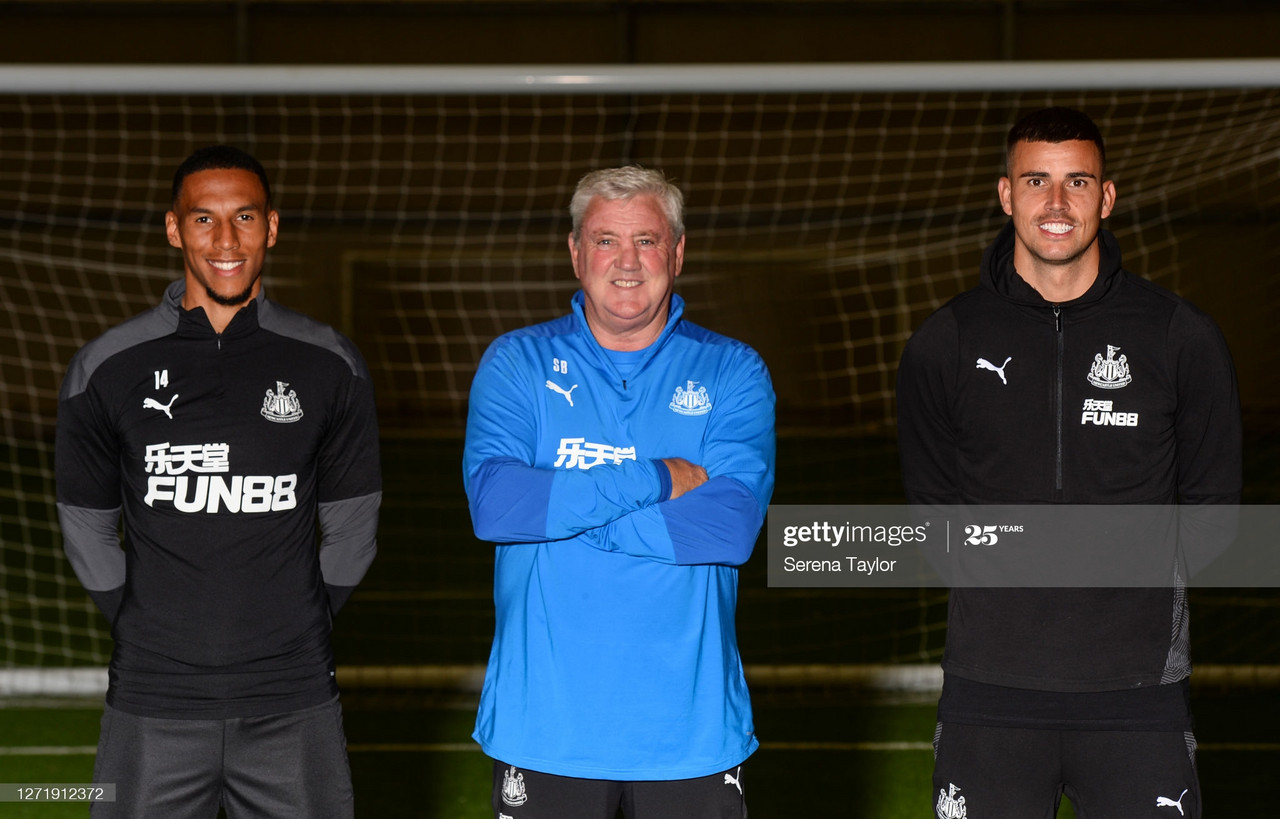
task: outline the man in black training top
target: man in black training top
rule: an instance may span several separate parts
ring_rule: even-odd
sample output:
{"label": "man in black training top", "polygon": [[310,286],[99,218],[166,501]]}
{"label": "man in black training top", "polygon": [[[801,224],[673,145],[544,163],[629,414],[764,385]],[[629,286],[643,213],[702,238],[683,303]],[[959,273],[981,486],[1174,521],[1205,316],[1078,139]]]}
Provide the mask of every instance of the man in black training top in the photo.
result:
{"label": "man in black training top", "polygon": [[[256,159],[232,147],[216,146],[196,151],[176,171],[166,224],[169,243],[181,251],[186,275],[168,287],[160,305],[103,334],[76,353],[61,388],[56,445],[57,499],[66,552],[80,580],[111,624],[114,644],[94,781],[116,784],[116,802],[94,803],[94,817],[215,817],[221,804],[229,817],[352,817],[353,798],[330,642],[331,618],[351,594],[373,558],[381,489],[377,427],[368,370],[355,346],[332,329],[269,301],[261,291],[261,274],[267,250],[276,242],[278,220],[265,172]],[[116,533],[123,514],[123,545]]]}
{"label": "man in black training top", "polygon": [[[980,286],[952,300],[926,321],[907,344],[899,369],[897,398],[901,457],[908,500],[921,504],[1235,504],[1241,491],[1241,426],[1234,369],[1221,333],[1209,317],[1173,294],[1122,269],[1117,239],[1099,226],[1115,204],[1116,188],[1104,175],[1104,144],[1095,123],[1078,111],[1053,107],[1026,116],[1008,132],[1006,176],[997,185],[1002,208],[1012,218],[983,256]],[[1064,792],[1082,817],[1193,819],[1202,815],[1188,697],[1188,617],[1184,576],[1166,588],[954,588],[951,593],[931,803],[938,817],[1052,818]],[[1124,413],[1124,424],[1097,423],[1110,413]]]}

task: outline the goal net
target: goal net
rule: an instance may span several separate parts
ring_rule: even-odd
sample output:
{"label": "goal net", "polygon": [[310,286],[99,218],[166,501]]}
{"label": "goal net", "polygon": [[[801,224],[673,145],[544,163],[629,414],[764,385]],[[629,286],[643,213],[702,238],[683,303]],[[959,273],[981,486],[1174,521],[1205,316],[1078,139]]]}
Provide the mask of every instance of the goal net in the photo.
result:
{"label": "goal net", "polygon": [[[1273,502],[1280,491],[1264,462],[1280,397],[1272,314],[1280,299],[1280,74],[1273,63],[1164,65],[1000,66],[659,67],[652,70],[336,69],[0,69],[0,669],[97,669],[109,658],[111,637],[63,558],[54,505],[53,448],[58,386],[73,351],[103,330],[153,305],[182,268],[162,233],[172,171],[192,149],[221,141],[245,147],[267,166],[281,216],[280,241],[269,257],[265,281],[272,298],[342,328],[359,345],[372,368],[384,438],[387,487],[378,561],[338,625],[339,662],[377,668],[430,665],[467,669],[484,661],[492,631],[491,551],[471,536],[458,470],[467,390],[483,348],[501,332],[562,314],[576,285],[567,262],[568,198],[577,179],[588,170],[631,162],[663,169],[686,193],[688,245],[680,286],[691,320],[754,345],[770,366],[778,397],[778,503],[891,503],[899,497],[893,441],[893,382],[900,347],[926,315],[975,281],[979,254],[1005,220],[995,197],[1007,128],[1022,112],[1049,104],[1083,108],[1102,127],[1119,196],[1109,227],[1119,236],[1127,267],[1191,298],[1220,321],[1234,350],[1261,479],[1249,483],[1253,502]],[[743,573],[739,628],[747,662],[770,666],[935,663],[945,630],[945,598],[935,591],[865,592],[766,589],[762,567]],[[1196,655],[1203,664],[1280,662],[1274,600],[1264,591],[1200,595]]]}

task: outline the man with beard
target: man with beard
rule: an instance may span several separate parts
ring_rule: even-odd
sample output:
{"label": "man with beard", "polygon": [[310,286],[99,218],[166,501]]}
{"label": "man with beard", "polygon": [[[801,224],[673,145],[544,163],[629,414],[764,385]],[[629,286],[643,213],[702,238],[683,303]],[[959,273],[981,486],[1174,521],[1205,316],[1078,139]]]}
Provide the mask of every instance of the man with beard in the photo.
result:
{"label": "man with beard", "polygon": [[265,299],[260,282],[266,253],[276,242],[278,222],[265,172],[256,159],[233,147],[213,146],[194,152],[176,171],[166,236],[184,259],[184,277],[168,287],[161,304],[90,341],[74,356],[61,389],[56,448],[58,510],[66,552],[81,582],[111,624],[114,644],[94,781],[116,784],[115,801],[94,803],[93,816],[216,817],[267,816],[352,817],[353,797],[330,641],[331,621],[373,560],[381,486],[377,427],[369,375],[358,349],[334,330]]}
{"label": "man with beard", "polygon": [[[1173,506],[1189,509],[1239,502],[1241,487],[1241,424],[1234,369],[1222,335],[1210,317],[1179,297],[1123,269],[1117,240],[1100,226],[1116,203],[1116,186],[1106,178],[1103,138],[1086,114],[1052,107],[1022,118],[1007,134],[1007,173],[998,183],[999,200],[1010,220],[983,256],[980,286],[958,296],[925,321],[905,347],[898,373],[899,440],[905,489],[913,505],[1035,504]],[[1202,816],[1188,698],[1190,670],[1186,571],[1204,538],[1181,538],[1186,564],[1167,566],[1168,586],[1139,588],[953,588],[950,597],[942,695],[939,703],[933,797],[937,816],[1053,817],[1064,793],[1081,816],[1168,817],[1174,808],[1185,819]],[[1122,412],[1124,424],[1099,424],[1099,415]],[[1126,540],[1119,546],[1137,554],[1144,544]]]}

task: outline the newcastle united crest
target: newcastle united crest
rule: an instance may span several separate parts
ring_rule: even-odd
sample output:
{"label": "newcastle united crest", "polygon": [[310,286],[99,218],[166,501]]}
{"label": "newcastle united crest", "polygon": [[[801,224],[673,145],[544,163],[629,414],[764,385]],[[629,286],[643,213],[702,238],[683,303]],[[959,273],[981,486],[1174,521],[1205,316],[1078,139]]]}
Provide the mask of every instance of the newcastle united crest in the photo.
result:
{"label": "newcastle united crest", "polygon": [[685,387],[677,387],[669,407],[674,412],[688,416],[704,415],[713,408],[706,387],[698,387],[698,381],[687,380]]}
{"label": "newcastle united crest", "polygon": [[1123,354],[1116,358],[1115,354],[1120,348],[1107,344],[1107,354],[1105,360],[1100,353],[1095,355],[1087,380],[1094,386],[1103,389],[1119,389],[1129,384],[1132,379],[1127,357]]}
{"label": "newcastle united crest", "polygon": [[286,393],[289,383],[276,381],[277,391],[267,390],[260,413],[268,420],[277,423],[294,423],[304,416],[296,391],[290,390]]}

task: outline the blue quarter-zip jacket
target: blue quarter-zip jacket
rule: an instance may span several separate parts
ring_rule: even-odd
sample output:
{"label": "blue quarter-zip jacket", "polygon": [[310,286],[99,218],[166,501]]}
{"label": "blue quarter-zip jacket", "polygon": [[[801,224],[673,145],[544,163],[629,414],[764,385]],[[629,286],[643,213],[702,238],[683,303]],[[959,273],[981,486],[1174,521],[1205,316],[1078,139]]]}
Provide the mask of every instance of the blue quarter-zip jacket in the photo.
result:
{"label": "blue quarter-zip jacket", "polygon": [[[476,536],[497,544],[494,593],[497,623],[474,736],[489,756],[509,764],[558,775],[615,780],[666,780],[710,775],[739,764],[758,747],[734,628],[738,571],[750,555],[764,518],[774,481],[774,396],[766,366],[750,347],[683,320],[683,300],[675,295],[661,336],[630,363],[624,374],[591,334],[577,293],[569,316],[504,335],[487,349],[472,385],[464,461],[465,484]],[[667,457],[680,457],[706,468],[708,482],[672,501]]]}

